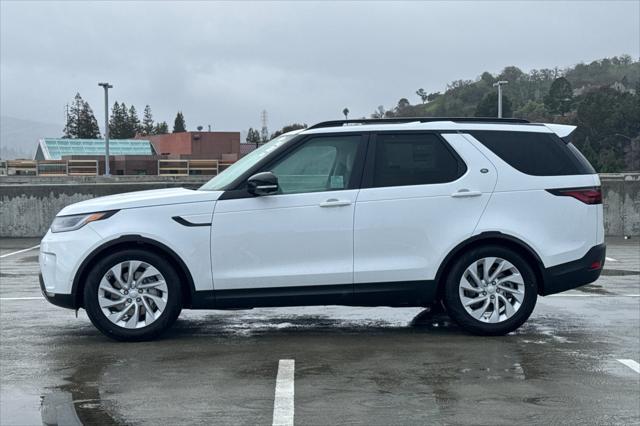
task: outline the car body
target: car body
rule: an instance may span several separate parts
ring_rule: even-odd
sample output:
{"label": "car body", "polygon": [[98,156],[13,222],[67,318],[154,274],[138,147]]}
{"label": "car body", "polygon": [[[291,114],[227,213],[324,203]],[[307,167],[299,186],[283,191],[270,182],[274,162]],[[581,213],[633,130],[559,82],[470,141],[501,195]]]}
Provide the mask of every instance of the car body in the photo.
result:
{"label": "car body", "polygon": [[[533,309],[537,295],[548,295],[596,281],[605,260],[603,216],[599,176],[568,139],[575,127],[493,119],[419,119],[347,120],[323,123],[280,136],[247,155],[198,190],[163,189],[100,197],[64,207],[40,245],[41,285],[45,297],[54,304],[73,309],[85,308],[100,331],[119,340],[137,340],[155,337],[173,322],[181,309],[229,309],[293,305],[425,306],[442,301],[453,318],[469,331],[482,334],[503,334],[513,330],[526,320]],[[171,305],[171,318],[158,322]],[[167,274],[176,281],[166,288]]]}

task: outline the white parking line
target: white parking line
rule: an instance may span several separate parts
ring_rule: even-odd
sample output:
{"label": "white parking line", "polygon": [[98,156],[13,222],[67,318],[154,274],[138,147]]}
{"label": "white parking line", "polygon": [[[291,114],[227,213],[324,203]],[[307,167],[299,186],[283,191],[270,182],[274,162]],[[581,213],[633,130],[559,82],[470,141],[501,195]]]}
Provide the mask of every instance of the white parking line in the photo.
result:
{"label": "white parking line", "polygon": [[2,255],[0,255],[0,258],[3,258],[17,254],[23,253],[40,247],[40,245],[36,245],[36,246],[13,252]]}
{"label": "white parking line", "polygon": [[38,296],[40,297],[0,297],[0,300],[7,300],[11,301],[16,300],[44,300],[44,297],[42,296]]}
{"label": "white parking line", "polygon": [[629,359],[617,359],[617,361],[628,367],[636,372],[640,374],[640,364],[637,362],[633,360]]}
{"label": "white parking line", "polygon": [[617,262],[617,260],[613,258],[609,257],[605,257],[606,261],[615,262]]}
{"label": "white parking line", "polygon": [[553,294],[545,297],[596,297],[600,298],[605,297],[640,297],[640,294],[609,294],[605,295],[595,294]]}
{"label": "white parking line", "polygon": [[287,359],[279,361],[276,383],[272,425],[285,426],[283,425],[292,426],[294,423],[294,384],[295,360]]}

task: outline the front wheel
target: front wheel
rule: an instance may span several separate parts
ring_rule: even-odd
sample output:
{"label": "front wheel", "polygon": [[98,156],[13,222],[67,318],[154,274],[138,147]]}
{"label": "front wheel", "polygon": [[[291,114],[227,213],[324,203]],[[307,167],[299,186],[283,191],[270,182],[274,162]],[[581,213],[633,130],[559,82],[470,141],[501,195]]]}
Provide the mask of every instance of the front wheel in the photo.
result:
{"label": "front wheel", "polygon": [[127,249],[107,256],[96,264],[89,273],[84,292],[84,306],[91,321],[103,334],[116,340],[129,341],[149,340],[155,338],[173,324],[181,311],[181,289],[178,275],[165,259],[154,253],[133,249]]}
{"label": "front wheel", "polygon": [[444,302],[451,317],[464,329],[475,334],[486,335],[503,335],[515,330],[529,318],[535,306],[537,298],[537,287],[536,276],[528,262],[512,250],[499,246],[484,246],[466,252],[455,262],[446,280]]}

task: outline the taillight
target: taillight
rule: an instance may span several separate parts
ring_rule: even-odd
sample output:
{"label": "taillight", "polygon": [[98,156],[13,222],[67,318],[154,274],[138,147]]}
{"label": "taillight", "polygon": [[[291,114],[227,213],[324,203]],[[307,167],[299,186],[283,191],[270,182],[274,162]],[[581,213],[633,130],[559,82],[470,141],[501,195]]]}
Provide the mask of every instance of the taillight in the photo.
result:
{"label": "taillight", "polygon": [[557,196],[569,196],[574,198],[586,204],[602,204],[602,195],[600,187],[584,187],[580,188],[574,188],[552,189],[547,189],[548,192]]}

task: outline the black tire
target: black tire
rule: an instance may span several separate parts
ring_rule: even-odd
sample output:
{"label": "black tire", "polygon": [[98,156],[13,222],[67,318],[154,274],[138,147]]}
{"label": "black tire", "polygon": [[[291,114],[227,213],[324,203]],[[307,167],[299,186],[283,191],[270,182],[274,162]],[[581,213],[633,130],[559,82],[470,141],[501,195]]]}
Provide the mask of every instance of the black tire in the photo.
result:
{"label": "black tire", "polygon": [[[107,337],[121,341],[141,341],[152,340],[171,327],[178,317],[182,309],[181,290],[181,284],[177,273],[166,259],[157,254],[137,249],[127,249],[109,255],[97,262],[89,273],[84,289],[84,306],[93,325]],[[110,321],[102,311],[98,301],[98,287],[103,276],[115,265],[121,262],[134,259],[142,261],[154,266],[163,276],[167,285],[167,301],[164,310],[157,319],[147,326],[135,329],[128,329],[117,325]]]}
{"label": "black tire", "polygon": [[[495,245],[479,246],[466,252],[457,259],[449,270],[449,274],[446,278],[444,292],[444,303],[451,318],[466,331],[479,335],[504,335],[517,329],[529,318],[535,306],[537,299],[537,280],[531,265],[515,252],[505,247]],[[519,270],[524,282],[525,295],[520,307],[511,317],[501,322],[489,323],[478,320],[468,313],[464,307],[459,294],[460,281],[466,269],[474,262],[487,257],[497,257],[507,260]]]}

